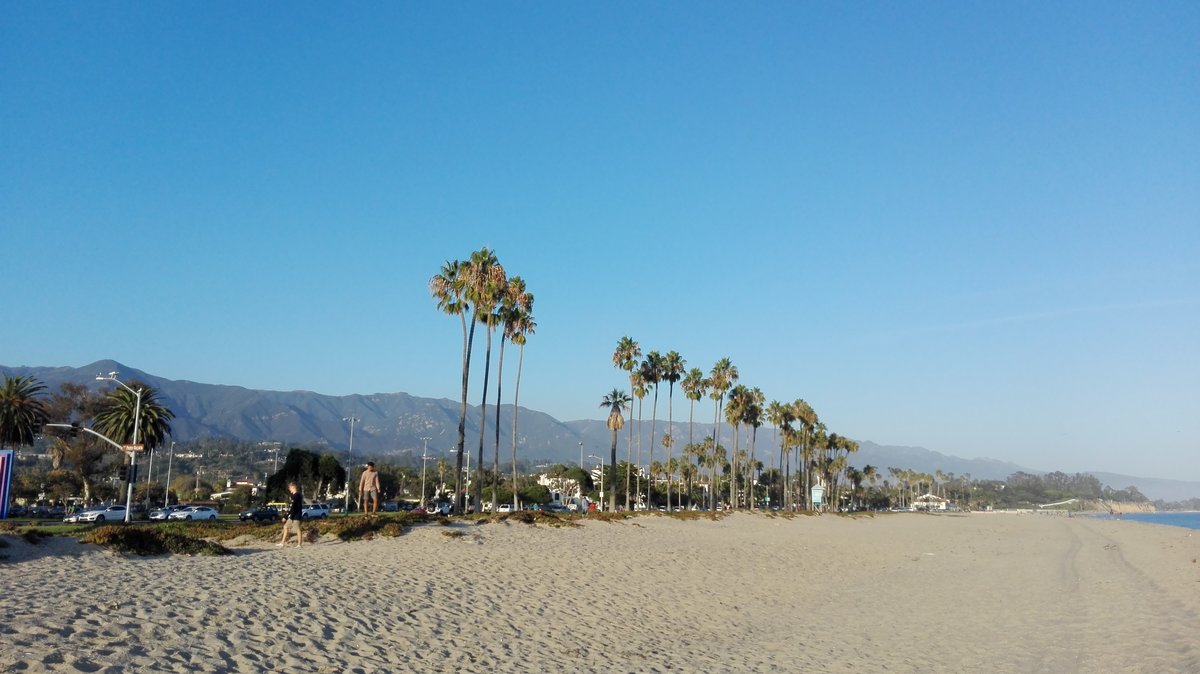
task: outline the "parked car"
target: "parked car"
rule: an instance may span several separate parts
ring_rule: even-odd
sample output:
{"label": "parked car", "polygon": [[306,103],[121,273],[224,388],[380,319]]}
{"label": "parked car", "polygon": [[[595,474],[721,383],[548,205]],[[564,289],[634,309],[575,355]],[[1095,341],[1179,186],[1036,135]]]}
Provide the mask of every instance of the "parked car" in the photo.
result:
{"label": "parked car", "polygon": [[321,503],[313,503],[304,505],[301,514],[301,520],[314,519],[323,519],[328,517],[330,513],[330,509],[328,505]]}
{"label": "parked car", "polygon": [[89,509],[83,510],[68,516],[64,517],[64,522],[94,522],[98,523],[108,521],[120,521],[124,520],[126,510],[124,505],[111,505],[107,506],[97,506]]}
{"label": "parked car", "polygon": [[553,513],[567,513],[571,510],[566,506],[559,503],[552,503],[544,507],[545,511]]}
{"label": "parked car", "polygon": [[191,521],[192,520],[216,520],[218,516],[217,510],[208,506],[189,506],[189,507],[173,512],[168,515],[168,520],[174,521],[181,520]]}
{"label": "parked car", "polygon": [[152,521],[166,521],[171,513],[190,507],[182,504],[177,504],[151,510],[148,517]]}
{"label": "parked car", "polygon": [[453,510],[453,504],[448,501],[440,501],[429,505],[426,509],[427,513],[436,515],[447,516],[451,514]]}
{"label": "parked car", "polygon": [[253,509],[242,511],[239,515],[239,520],[244,521],[251,520],[255,522],[275,522],[279,517],[279,512],[275,507],[269,506],[261,506]]}
{"label": "parked car", "polygon": [[497,513],[509,513],[514,512],[513,504],[508,503],[498,504]]}

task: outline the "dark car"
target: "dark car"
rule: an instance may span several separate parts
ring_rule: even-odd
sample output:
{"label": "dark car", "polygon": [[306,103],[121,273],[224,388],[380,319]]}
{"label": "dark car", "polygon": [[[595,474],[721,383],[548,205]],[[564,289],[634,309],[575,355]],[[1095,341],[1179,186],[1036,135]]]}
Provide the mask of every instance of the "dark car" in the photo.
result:
{"label": "dark car", "polygon": [[274,506],[261,506],[251,510],[242,511],[239,515],[239,520],[243,521],[252,520],[255,522],[275,522],[279,517],[279,512]]}

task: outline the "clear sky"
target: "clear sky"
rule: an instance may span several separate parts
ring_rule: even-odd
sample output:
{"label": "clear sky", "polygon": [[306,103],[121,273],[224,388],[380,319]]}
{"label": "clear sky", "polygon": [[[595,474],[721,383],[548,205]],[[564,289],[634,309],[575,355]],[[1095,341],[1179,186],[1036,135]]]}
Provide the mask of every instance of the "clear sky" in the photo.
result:
{"label": "clear sky", "polygon": [[689,2],[173,3],[0,2],[0,364],[75,367],[108,357],[168,378],[335,395],[394,391],[457,399],[460,374],[460,323],[438,312],[426,286],[443,262],[488,244],[534,294],[538,329],[526,350],[521,403],[563,419],[600,418],[601,395],[628,382],[610,363],[616,340],[630,334],[645,350],[676,351],[706,371],[724,355],[771,400],[807,399],[833,432],[885,444],[917,445],[964,457],[992,457],[1043,470],[1101,470],[1200,480],[1200,4],[1193,2],[703,3]]}

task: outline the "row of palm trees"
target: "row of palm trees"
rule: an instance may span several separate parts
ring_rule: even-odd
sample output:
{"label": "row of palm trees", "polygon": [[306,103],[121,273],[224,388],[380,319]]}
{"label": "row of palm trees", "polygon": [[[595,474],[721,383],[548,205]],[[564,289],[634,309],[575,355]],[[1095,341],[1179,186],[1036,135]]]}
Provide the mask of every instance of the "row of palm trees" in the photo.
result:
{"label": "row of palm trees", "polygon": [[[54,422],[90,425],[98,433],[119,444],[132,443],[136,422],[139,442],[148,450],[161,446],[171,432],[170,420],[174,418],[174,413],[164,405],[154,387],[131,381],[130,387],[141,392],[140,412],[136,394],[121,387],[101,397],[79,384],[64,384],[58,393],[47,395],[45,384],[31,376],[6,377],[0,389],[0,449],[32,445],[47,423]],[[90,498],[91,477],[104,458],[113,454],[107,446],[98,446],[94,438],[87,434],[77,434],[73,437],[52,436],[49,452],[54,470],[69,463],[82,482],[85,500]]]}
{"label": "row of palm trees", "polygon": [[[500,342],[498,355],[494,433],[493,475],[499,475],[500,433],[500,407],[503,385],[504,349],[506,342],[518,345],[519,355],[514,390],[511,451],[513,471],[513,484],[517,483],[517,421],[521,371],[526,337],[534,333],[536,326],[532,313],[533,297],[520,276],[509,277],[493,251],[484,247],[471,253],[468,259],[447,261],[429,283],[429,289],[441,312],[460,318],[463,334],[461,398],[456,457],[455,506],[457,512],[465,511],[463,478],[470,371],[476,326],[483,325],[486,340],[476,478],[472,482],[474,503],[481,504],[484,467],[484,450],[487,421],[487,406],[493,335],[499,331]],[[498,507],[497,485],[493,479],[491,494],[493,512]]]}
{"label": "row of palm trees", "polygon": [[[707,375],[697,366],[687,370],[685,361],[677,351],[645,353],[636,340],[626,335],[619,340],[612,356],[613,365],[627,374],[631,395],[616,387],[604,396],[599,406],[608,411],[607,426],[612,433],[609,472],[616,475],[618,432],[625,427],[624,412],[628,409],[632,417],[632,401],[636,397],[638,433],[636,466],[650,466],[646,492],[642,492],[639,470],[635,485],[626,484],[625,509],[631,506],[630,499],[649,505],[657,476],[665,476],[667,505],[672,503],[673,483],[690,485],[695,478],[704,483],[708,507],[716,508],[719,488],[728,487],[728,506],[758,508],[760,482],[773,482],[775,488],[762,495],[787,509],[811,508],[812,487],[819,482],[828,490],[828,502],[838,503],[844,482],[852,483],[856,491],[864,480],[877,478],[876,468],[869,466],[860,471],[848,465],[848,456],[858,450],[857,442],[828,431],[808,402],[799,399],[791,403],[767,402],[762,390],[739,384],[739,370],[727,357],[717,361]],[[763,464],[757,457],[757,433],[765,421],[774,425],[779,453],[774,480],[761,480]],[[674,456],[673,392],[677,382],[689,401],[688,440],[678,461]],[[706,396],[714,402],[713,436],[696,443],[693,432],[695,405]],[[667,383],[668,417],[667,433],[659,440],[656,431],[658,394],[662,383]],[[648,395],[652,398],[650,445],[646,463],[642,455],[643,402]],[[733,450],[728,454],[720,442],[722,420],[733,429]],[[633,424],[628,425],[627,462],[634,463]],[[666,451],[665,462],[655,461],[655,445],[660,443]],[[749,452],[741,448],[742,431],[748,432]],[[606,507],[614,511],[618,505],[610,500]],[[795,455],[796,474],[791,473]]]}

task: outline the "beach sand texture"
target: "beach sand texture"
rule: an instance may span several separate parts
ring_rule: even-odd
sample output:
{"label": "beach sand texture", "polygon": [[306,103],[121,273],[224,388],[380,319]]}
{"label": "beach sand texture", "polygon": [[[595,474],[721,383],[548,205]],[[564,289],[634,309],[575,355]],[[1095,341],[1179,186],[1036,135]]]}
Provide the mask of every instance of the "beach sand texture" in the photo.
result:
{"label": "beach sand texture", "polygon": [[0,569],[0,671],[7,672],[669,672],[1148,672],[1200,672],[1200,532],[1171,527],[1081,518],[979,513],[959,516],[903,514],[869,517],[733,515],[720,520],[679,521],[655,516],[555,529],[514,522],[419,526],[400,538],[345,543],[330,539],[295,550],[260,544],[239,548],[236,557],[123,557],[64,538],[33,546],[10,537]]}

